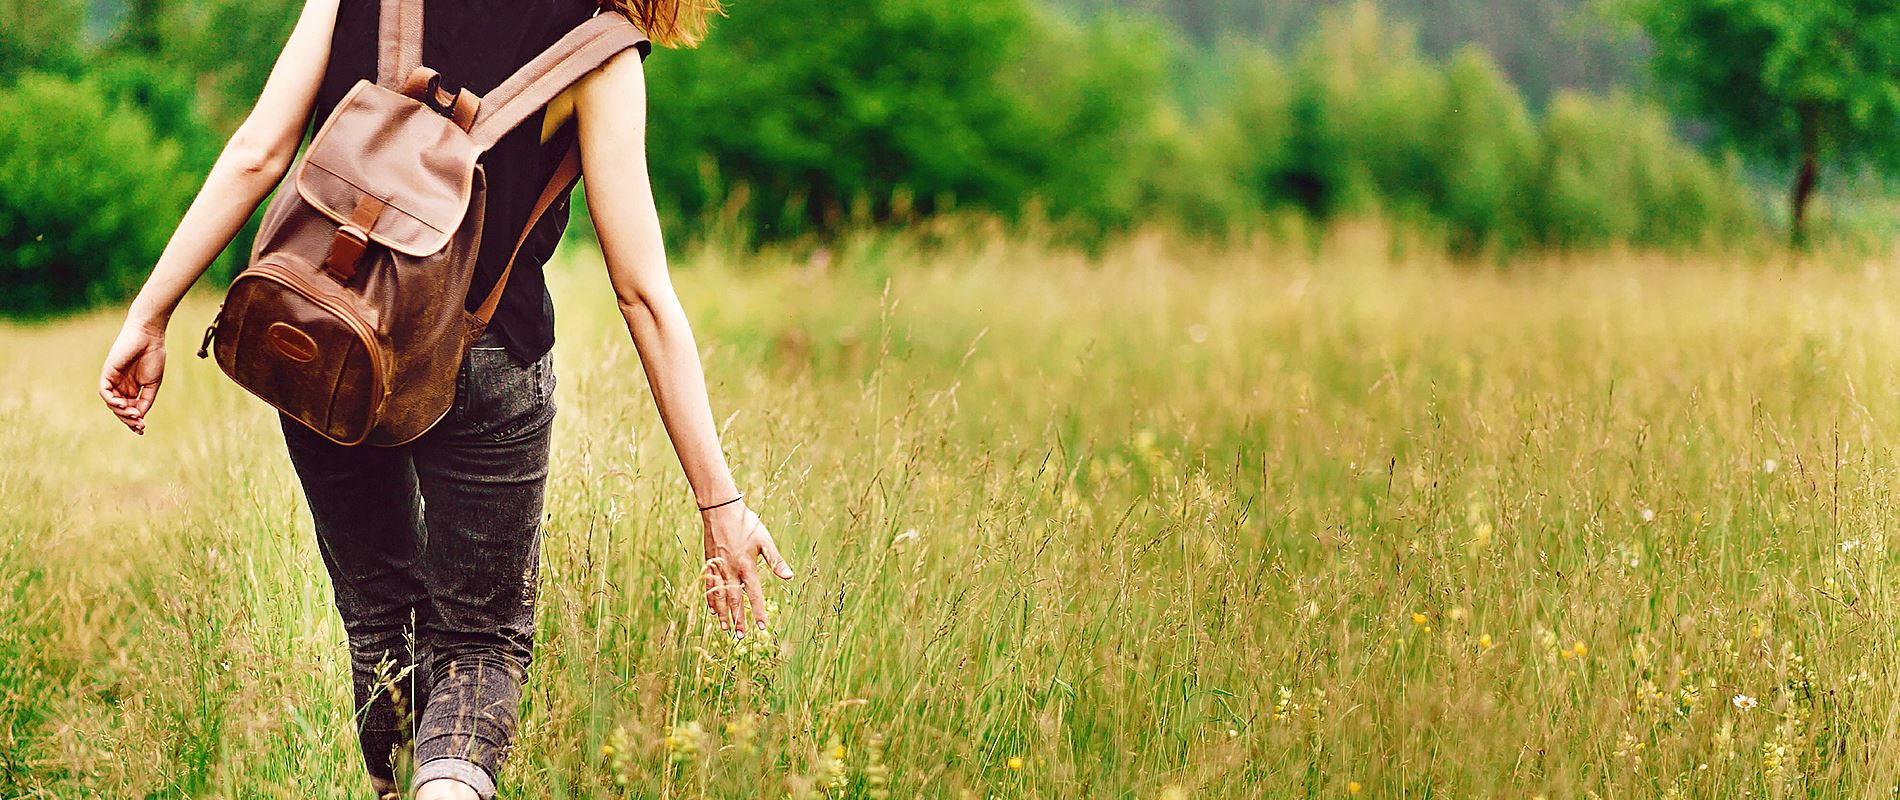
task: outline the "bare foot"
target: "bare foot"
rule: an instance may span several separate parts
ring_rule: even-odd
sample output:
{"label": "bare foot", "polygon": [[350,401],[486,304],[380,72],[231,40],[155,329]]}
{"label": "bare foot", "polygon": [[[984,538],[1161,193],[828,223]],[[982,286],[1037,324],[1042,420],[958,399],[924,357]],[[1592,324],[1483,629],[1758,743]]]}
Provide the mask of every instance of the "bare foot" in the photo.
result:
{"label": "bare foot", "polygon": [[440,778],[424,783],[417,792],[415,800],[479,800],[479,796],[471,786],[452,779]]}

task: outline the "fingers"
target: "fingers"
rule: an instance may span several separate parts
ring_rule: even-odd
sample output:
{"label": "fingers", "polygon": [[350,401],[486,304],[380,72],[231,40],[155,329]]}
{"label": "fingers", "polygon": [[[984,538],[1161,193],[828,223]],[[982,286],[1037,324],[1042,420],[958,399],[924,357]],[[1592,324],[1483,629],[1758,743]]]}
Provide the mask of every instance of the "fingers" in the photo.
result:
{"label": "fingers", "polygon": [[142,420],[155,402],[155,397],[158,390],[158,383],[153,383],[140,384],[136,397],[130,402],[138,416]]}
{"label": "fingers", "polygon": [[[132,432],[142,435],[145,431],[144,410],[137,405],[137,398],[128,398],[119,386],[115,385],[113,373],[109,372],[101,378],[99,391],[100,395],[114,415]],[[146,399],[144,407],[149,408],[150,400]]]}
{"label": "fingers", "polygon": [[743,582],[729,577],[723,588],[723,596],[726,606],[725,628],[742,638],[747,633],[747,613]]}
{"label": "fingers", "polygon": [[125,402],[118,395],[113,385],[113,381],[116,376],[115,371],[109,370],[101,375],[98,390],[100,395],[107,405],[115,410],[125,408]]}
{"label": "fingers", "polygon": [[143,434],[145,430],[145,418],[154,402],[164,367],[162,351],[149,346],[126,345],[122,334],[121,342],[116,343],[108,356],[99,380],[99,392],[102,399],[124,425],[136,433]]}
{"label": "fingers", "polygon": [[768,566],[776,576],[782,580],[791,580],[795,574],[793,570],[779,552],[769,533],[762,533],[761,552]]}
{"label": "fingers", "polygon": [[762,558],[770,570],[782,580],[791,580],[796,574],[780,553],[770,534],[755,514],[741,506],[735,510],[740,514],[706,518],[708,554],[729,553],[734,556],[714,555],[707,559],[704,574],[708,605],[723,626],[741,636],[754,627],[763,630],[768,624],[761,574],[757,562]]}
{"label": "fingers", "polygon": [[755,569],[745,576],[744,589],[750,601],[750,611],[755,624],[759,630],[765,629],[767,625],[766,605],[760,577]]}
{"label": "fingers", "polygon": [[743,591],[744,584],[734,574],[728,561],[722,557],[708,558],[703,574],[708,606],[721,628],[743,634],[744,629],[743,622],[745,613]]}
{"label": "fingers", "polygon": [[713,558],[706,560],[703,572],[703,579],[707,604],[716,622],[722,627],[729,627],[725,583],[722,566],[724,559]]}

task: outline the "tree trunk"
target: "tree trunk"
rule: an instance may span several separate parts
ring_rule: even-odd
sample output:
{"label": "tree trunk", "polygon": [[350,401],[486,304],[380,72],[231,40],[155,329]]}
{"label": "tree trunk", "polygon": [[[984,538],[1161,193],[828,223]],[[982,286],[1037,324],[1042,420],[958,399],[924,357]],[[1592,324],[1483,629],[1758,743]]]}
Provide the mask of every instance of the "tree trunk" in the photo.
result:
{"label": "tree trunk", "polygon": [[1807,209],[1818,181],[1818,156],[1811,151],[1804,155],[1791,194],[1792,241],[1796,247],[1806,245],[1808,239],[1807,222]]}
{"label": "tree trunk", "polygon": [[1802,154],[1802,159],[1790,197],[1791,211],[1792,244],[1796,247],[1803,247],[1808,243],[1807,209],[1819,179],[1819,142],[1820,136],[1818,116],[1810,105],[1798,108]]}

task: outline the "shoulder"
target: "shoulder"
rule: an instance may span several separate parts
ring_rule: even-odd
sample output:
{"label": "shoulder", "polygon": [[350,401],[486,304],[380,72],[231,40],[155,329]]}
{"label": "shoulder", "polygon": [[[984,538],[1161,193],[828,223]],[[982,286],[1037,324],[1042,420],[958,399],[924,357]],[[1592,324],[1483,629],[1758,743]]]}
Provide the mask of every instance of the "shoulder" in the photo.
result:
{"label": "shoulder", "polygon": [[643,62],[649,45],[644,44],[620,52],[578,81],[548,105],[548,115],[553,128],[575,116],[585,116],[596,122],[609,117],[611,125],[627,124],[643,127],[646,93]]}
{"label": "shoulder", "polygon": [[605,105],[643,107],[645,99],[644,50],[637,47],[624,50],[609,59],[599,67],[578,81],[570,92],[578,108],[583,109]]}

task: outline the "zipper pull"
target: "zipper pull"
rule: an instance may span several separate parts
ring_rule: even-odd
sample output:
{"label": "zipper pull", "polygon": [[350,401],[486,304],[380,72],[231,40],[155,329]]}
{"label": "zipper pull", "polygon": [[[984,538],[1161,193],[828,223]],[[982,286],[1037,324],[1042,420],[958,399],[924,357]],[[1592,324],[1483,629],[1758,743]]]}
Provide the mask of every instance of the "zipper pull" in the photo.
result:
{"label": "zipper pull", "polygon": [[206,330],[196,355],[201,359],[207,358],[210,345],[221,320],[222,304],[221,304],[212,321]]}

